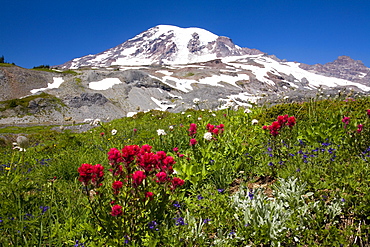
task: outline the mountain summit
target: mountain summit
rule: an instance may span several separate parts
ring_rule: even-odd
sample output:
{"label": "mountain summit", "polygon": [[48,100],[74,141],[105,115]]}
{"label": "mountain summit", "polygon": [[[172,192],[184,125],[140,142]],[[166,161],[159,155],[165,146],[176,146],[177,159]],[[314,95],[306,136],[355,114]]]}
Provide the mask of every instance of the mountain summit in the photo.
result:
{"label": "mountain summit", "polygon": [[187,64],[197,62],[202,62],[232,56],[251,55],[264,54],[260,51],[255,49],[242,48],[234,44],[230,38],[222,36],[218,36],[206,30],[199,28],[184,28],[168,25],[157,25],[117,46],[95,55],[89,55],[79,58],[74,59],[57,67],[64,69],[76,69],[82,67],[107,67],[117,65],[140,65],[163,64]]}

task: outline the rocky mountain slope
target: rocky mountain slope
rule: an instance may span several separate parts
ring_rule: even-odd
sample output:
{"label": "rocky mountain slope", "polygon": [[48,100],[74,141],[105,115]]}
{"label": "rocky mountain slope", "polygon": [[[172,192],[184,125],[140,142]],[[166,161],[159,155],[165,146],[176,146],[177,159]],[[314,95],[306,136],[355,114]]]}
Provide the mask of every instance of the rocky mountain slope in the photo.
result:
{"label": "rocky mountain slope", "polygon": [[343,90],[352,91],[352,94],[367,94],[370,90],[370,69],[359,62],[343,55],[333,62],[322,65],[308,65],[300,63],[283,61],[273,56],[254,49],[242,48],[236,45],[228,37],[221,37],[199,28],[182,28],[162,25],[150,29],[115,47],[98,54],[74,59],[49,71],[37,71],[24,69],[14,66],[0,67],[0,85],[7,90],[0,93],[0,101],[12,100],[0,103],[0,124],[19,123],[61,123],[68,119],[79,122],[94,118],[109,119],[131,116],[136,112],[154,109],[179,112],[193,107],[197,108],[218,109],[229,107],[250,107],[252,103],[302,101],[319,93],[323,95],[334,95]]}
{"label": "rocky mountain slope", "polygon": [[370,68],[366,67],[361,61],[357,61],[347,56],[340,56],[335,61],[327,63],[323,65],[319,64],[311,65],[304,64],[300,64],[300,67],[311,72],[312,72],[330,77],[340,78],[346,80],[357,82],[367,85],[370,85]]}
{"label": "rocky mountain slope", "polygon": [[58,73],[47,72],[30,70],[24,69],[17,66],[8,65],[6,66],[0,66],[0,101],[8,100],[25,96],[30,94],[30,90],[37,88],[47,87],[48,83],[52,82],[54,77],[58,76]]}

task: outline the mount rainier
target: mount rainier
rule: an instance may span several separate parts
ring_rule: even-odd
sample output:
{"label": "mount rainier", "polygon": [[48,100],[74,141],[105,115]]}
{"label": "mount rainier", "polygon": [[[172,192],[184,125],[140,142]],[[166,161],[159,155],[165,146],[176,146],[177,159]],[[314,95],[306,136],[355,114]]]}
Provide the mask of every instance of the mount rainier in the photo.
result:
{"label": "mount rainier", "polygon": [[[159,25],[141,33],[121,44],[98,54],[76,58],[61,65],[54,66],[51,72],[28,70],[17,67],[0,67],[0,85],[9,92],[0,94],[0,100],[8,100],[28,96],[32,97],[28,107],[20,109],[8,109],[0,112],[0,124],[31,122],[62,122],[67,118],[81,123],[86,118],[113,119],[152,109],[166,110],[178,112],[193,107],[193,99],[198,98],[204,108],[217,109],[231,106],[248,107],[253,103],[302,101],[319,93],[325,96],[337,94],[339,90],[346,90],[355,94],[367,94],[370,89],[370,70],[360,61],[356,61],[345,55],[330,63],[310,65],[281,60],[256,49],[242,48],[234,44],[230,38],[219,36],[200,28],[183,28],[166,25]],[[44,96],[43,92],[55,98],[52,105]],[[59,102],[59,111],[53,110],[54,102]]]}

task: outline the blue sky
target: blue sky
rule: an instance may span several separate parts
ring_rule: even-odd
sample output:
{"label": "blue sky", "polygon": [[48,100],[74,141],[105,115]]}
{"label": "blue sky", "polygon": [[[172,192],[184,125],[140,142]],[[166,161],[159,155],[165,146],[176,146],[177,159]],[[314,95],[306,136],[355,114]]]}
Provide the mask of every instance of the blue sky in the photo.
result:
{"label": "blue sky", "polygon": [[217,35],[230,37],[238,46],[258,49],[269,54],[273,54],[282,59],[310,64],[331,62],[341,55],[346,55],[362,62],[370,68],[370,0],[284,0],[201,0],[193,1],[157,0],[146,1],[134,0],[130,1],[120,0],[92,0],[88,1],[82,0],[47,1],[43,0],[0,0],[1,11],[0,40],[0,55],[4,56],[5,60],[26,68],[41,65],[58,65],[77,57],[102,52],[119,44],[152,27],[160,24],[175,25],[181,27],[196,27],[203,28]]}

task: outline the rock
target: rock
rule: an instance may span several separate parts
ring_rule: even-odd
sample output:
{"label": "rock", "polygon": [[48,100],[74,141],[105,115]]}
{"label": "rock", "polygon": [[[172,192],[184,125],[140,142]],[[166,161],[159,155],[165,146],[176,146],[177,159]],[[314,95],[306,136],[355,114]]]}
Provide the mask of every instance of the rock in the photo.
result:
{"label": "rock", "polygon": [[106,97],[99,93],[83,93],[79,95],[81,96],[76,96],[70,99],[66,99],[67,103],[68,106],[71,107],[75,108],[79,108],[83,106],[87,106],[98,105],[100,106],[105,104],[108,100]]}

